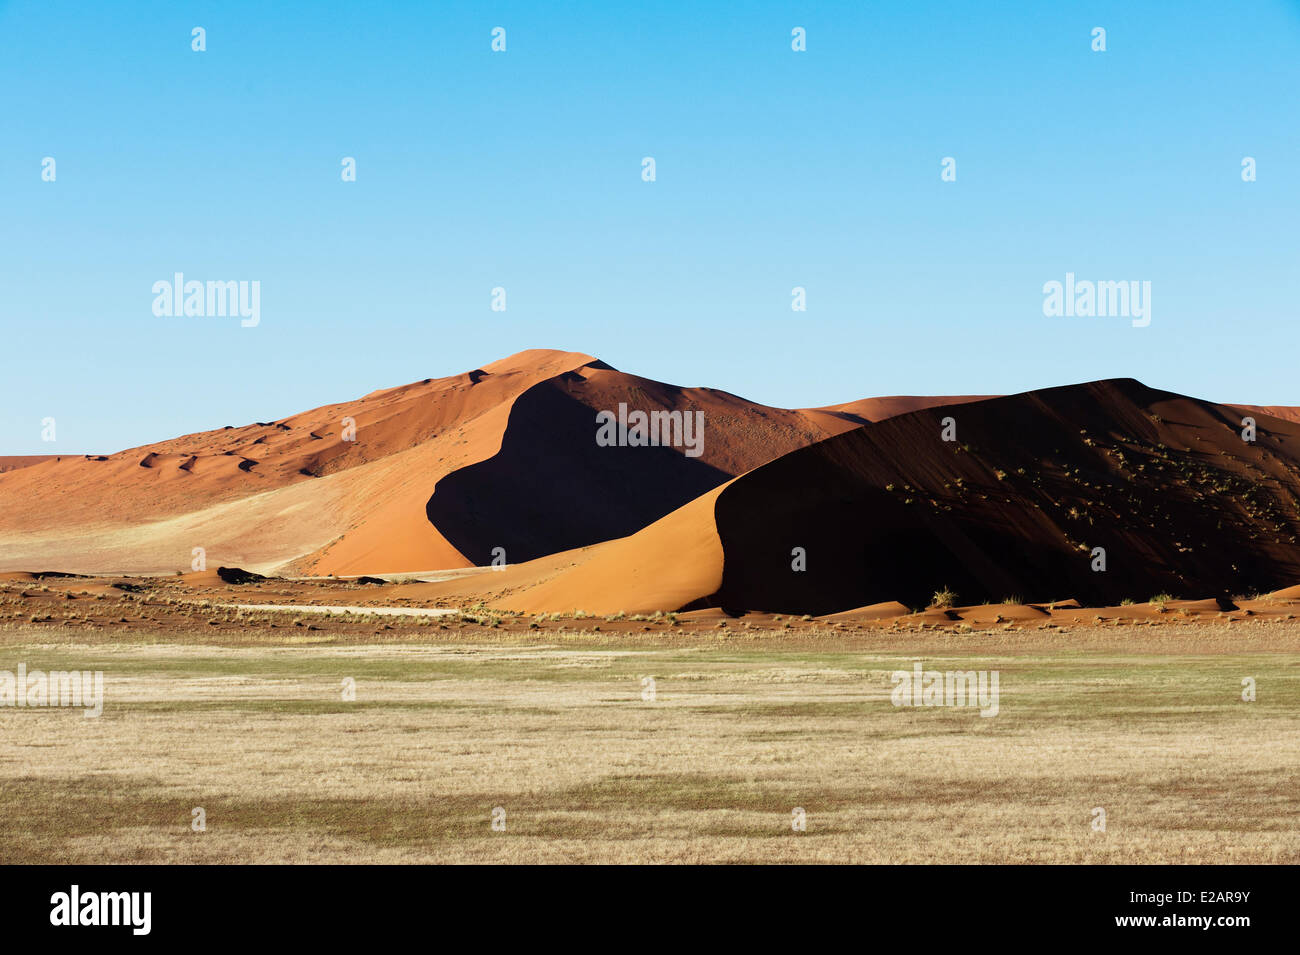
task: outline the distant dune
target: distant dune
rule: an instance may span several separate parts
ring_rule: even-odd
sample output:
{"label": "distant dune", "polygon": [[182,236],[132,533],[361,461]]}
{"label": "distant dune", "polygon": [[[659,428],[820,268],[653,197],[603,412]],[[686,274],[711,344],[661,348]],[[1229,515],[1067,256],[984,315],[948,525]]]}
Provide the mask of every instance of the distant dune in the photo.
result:
{"label": "distant dune", "polygon": [[[48,567],[80,572],[163,573],[189,569],[193,547],[203,547],[209,560],[266,572],[338,575],[432,570],[487,564],[499,547],[512,563],[632,534],[733,477],[777,457],[891,412],[889,408],[963,399],[890,398],[798,411],[769,408],[714,389],[678,387],[620,372],[586,354],[533,349],[449,378],[425,380],[284,418],[174,438],[108,455],[10,458],[0,472],[0,571]],[[595,412],[616,409],[620,403],[645,411],[702,412],[706,423],[701,455],[688,457],[680,447],[596,447]],[[356,441],[344,440],[354,423]]]}
{"label": "distant dune", "polygon": [[1228,405],[1228,407],[1240,412],[1244,416],[1252,416],[1261,415],[1276,418],[1294,423],[1300,423],[1300,407],[1287,406]]}
{"label": "distant dune", "polygon": [[0,473],[11,471],[57,459],[56,455],[17,455],[13,456],[0,456]]}
{"label": "distant dune", "polygon": [[870,423],[899,415],[940,405],[953,405],[985,400],[993,396],[887,396],[861,399],[848,403],[814,410],[847,415],[860,423]]}

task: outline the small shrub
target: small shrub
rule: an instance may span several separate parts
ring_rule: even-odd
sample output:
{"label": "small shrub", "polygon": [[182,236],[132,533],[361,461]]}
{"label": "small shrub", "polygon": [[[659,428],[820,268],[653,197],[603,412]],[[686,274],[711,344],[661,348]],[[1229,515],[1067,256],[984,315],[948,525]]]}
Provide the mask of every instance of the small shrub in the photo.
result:
{"label": "small shrub", "polygon": [[933,594],[930,606],[939,609],[946,609],[954,606],[957,599],[957,594],[946,586]]}

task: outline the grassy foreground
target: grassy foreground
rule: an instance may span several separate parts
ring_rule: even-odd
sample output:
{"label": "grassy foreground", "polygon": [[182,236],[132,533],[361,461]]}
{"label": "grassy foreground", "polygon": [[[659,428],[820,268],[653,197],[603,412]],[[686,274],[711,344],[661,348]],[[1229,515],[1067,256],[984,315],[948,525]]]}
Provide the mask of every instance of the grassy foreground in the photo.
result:
{"label": "grassy foreground", "polygon": [[[1152,628],[1121,646],[1112,633],[1033,634],[1003,644],[916,634],[837,635],[827,642],[625,642],[608,633],[557,643],[265,646],[167,643],[163,634],[128,643],[71,643],[67,633],[9,628],[0,641],[0,668],[103,670],[104,715],[87,720],[78,709],[0,709],[0,862],[1057,862],[1300,862],[1300,626],[1271,624],[1241,645],[1184,627],[1169,635]],[[894,707],[889,674],[918,660],[931,670],[998,670],[1001,712],[985,719],[975,709]],[[1244,677],[1256,679],[1258,700],[1241,701]],[[794,808],[806,810],[806,832],[791,828]],[[205,810],[206,832],[191,829],[195,807]],[[1106,831],[1094,831],[1094,808],[1105,809]],[[495,808],[504,809],[504,832],[491,826]],[[355,701],[344,701],[344,680],[355,681]]]}

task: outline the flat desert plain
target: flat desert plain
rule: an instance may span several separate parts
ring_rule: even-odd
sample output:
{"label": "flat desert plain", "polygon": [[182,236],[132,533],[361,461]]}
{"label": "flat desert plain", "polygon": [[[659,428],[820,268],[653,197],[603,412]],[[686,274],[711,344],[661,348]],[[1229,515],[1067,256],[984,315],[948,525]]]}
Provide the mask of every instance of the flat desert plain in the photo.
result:
{"label": "flat desert plain", "polygon": [[[940,626],[920,618],[857,624],[811,619],[530,618],[459,613],[444,618],[262,611],[148,602],[128,592],[69,596],[46,583],[7,583],[0,633],[0,670],[103,671],[103,714],[89,719],[78,708],[0,708],[0,861],[8,863],[212,862],[1009,863],[1279,863],[1300,861],[1300,726],[1300,625],[1286,614],[1134,614],[1125,622],[1006,623]],[[892,672],[925,670],[998,672],[1000,698],[996,717],[970,707],[895,707]],[[1243,681],[1254,681],[1255,700],[1243,701]]]}

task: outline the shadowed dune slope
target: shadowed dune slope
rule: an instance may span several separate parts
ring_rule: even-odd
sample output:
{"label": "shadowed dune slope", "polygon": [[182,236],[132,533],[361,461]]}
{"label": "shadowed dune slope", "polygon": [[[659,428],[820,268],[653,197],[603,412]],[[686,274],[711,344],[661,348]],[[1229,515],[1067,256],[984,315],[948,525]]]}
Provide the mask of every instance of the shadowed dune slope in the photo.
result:
{"label": "shadowed dune slope", "polygon": [[[761,406],[716,389],[676,387],[593,364],[553,377],[527,390],[514,401],[498,452],[490,457],[440,478],[425,509],[429,520],[473,564],[487,565],[498,547],[510,563],[630,535],[733,477],[785,453],[857,426],[860,419],[829,409],[794,411]],[[678,446],[599,446],[595,440],[597,411],[617,415],[620,408],[682,416],[683,426],[692,422],[691,441]]]}
{"label": "shadowed dune slope", "polygon": [[[896,417],[792,453],[734,482],[718,498],[715,519],[725,553],[723,584],[710,599],[722,606],[824,614],[894,599],[922,607],[939,588],[953,588],[964,601],[1076,597],[1095,604],[1144,599],[1161,592],[1195,597],[1278,588],[1300,580],[1300,425],[1261,416],[1257,443],[1245,443],[1231,409],[1117,380],[1051,389],[943,410],[956,418],[956,442],[941,441],[940,413],[933,409]],[[791,551],[806,548],[807,571],[791,571]],[[1106,571],[1093,571],[1095,547],[1105,548]]]}

